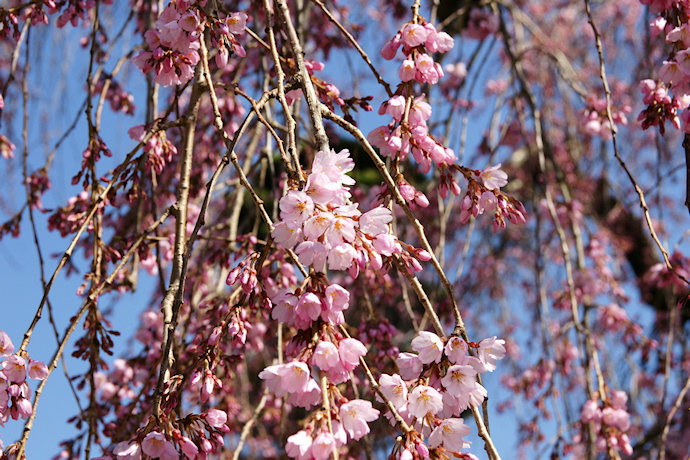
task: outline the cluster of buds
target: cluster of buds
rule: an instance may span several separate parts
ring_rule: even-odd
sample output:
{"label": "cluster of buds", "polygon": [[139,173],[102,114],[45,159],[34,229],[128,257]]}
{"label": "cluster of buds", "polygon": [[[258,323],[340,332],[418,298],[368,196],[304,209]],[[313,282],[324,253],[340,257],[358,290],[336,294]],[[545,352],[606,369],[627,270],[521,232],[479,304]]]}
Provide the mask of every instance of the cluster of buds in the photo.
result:
{"label": "cluster of buds", "polygon": [[445,147],[429,134],[426,121],[430,118],[432,110],[430,105],[424,101],[424,95],[412,99],[411,85],[414,81],[425,84],[436,84],[444,74],[442,67],[430,55],[437,52],[445,53],[454,46],[453,38],[429,24],[406,23],[399,31],[382,49],[381,54],[385,59],[393,59],[401,45],[405,57],[399,70],[399,77],[402,82],[395,94],[381,105],[379,114],[389,114],[394,120],[390,125],[377,127],[368,136],[369,142],[381,150],[382,155],[395,157],[404,160],[410,152],[426,174],[431,168],[432,162],[438,165],[453,164],[456,158],[453,151]]}
{"label": "cluster of buds", "polygon": [[[157,174],[161,174],[166,164],[172,162],[172,155],[177,154],[177,149],[167,138],[164,131],[158,131],[148,139],[143,149],[147,156],[146,165],[148,169],[152,170]],[[146,133],[146,128],[141,124],[130,129],[128,133],[131,138],[140,142],[144,140]]]}
{"label": "cluster of buds", "polygon": [[[134,104],[134,98],[132,94],[126,92],[118,82],[111,78],[105,96],[106,100],[109,101],[111,107],[114,112],[121,112],[129,115],[133,115],[136,108]],[[103,90],[105,83],[105,78],[101,78],[95,84],[93,92],[94,96],[100,94]]]}

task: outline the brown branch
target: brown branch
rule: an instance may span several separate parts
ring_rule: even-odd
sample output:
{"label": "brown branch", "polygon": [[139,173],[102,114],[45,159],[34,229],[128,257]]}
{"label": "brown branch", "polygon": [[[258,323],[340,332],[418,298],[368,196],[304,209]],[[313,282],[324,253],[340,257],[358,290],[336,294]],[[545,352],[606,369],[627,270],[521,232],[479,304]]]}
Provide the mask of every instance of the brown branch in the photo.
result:
{"label": "brown branch", "polygon": [[56,366],[63,353],[69,339],[79,323],[83,315],[91,306],[96,299],[101,295],[105,288],[111,285],[119,273],[142,243],[147,237],[151,233],[163,223],[173,211],[173,207],[169,207],[165,211],[159,218],[140,235],[121,259],[110,275],[95,289],[88,295],[86,300],[71,322],[51,361],[48,366],[48,375],[45,379],[41,381],[35,392],[32,414],[30,415],[25,424],[21,439],[18,443],[18,447],[16,458],[23,458],[22,456],[36,415],[37,407],[40,397],[50,375]]}
{"label": "brown branch", "polygon": [[179,310],[182,300],[184,284],[183,257],[185,255],[187,216],[191,173],[193,160],[194,137],[197,119],[197,115],[202,91],[199,71],[197,71],[185,119],[185,132],[183,158],[180,168],[180,178],[177,199],[174,209],[176,223],[173,259],[169,285],[161,305],[164,317],[163,342],[163,350],[158,381],[153,397],[153,414],[157,419],[160,414],[160,407],[163,387],[170,377],[169,373],[174,361],[172,348]]}

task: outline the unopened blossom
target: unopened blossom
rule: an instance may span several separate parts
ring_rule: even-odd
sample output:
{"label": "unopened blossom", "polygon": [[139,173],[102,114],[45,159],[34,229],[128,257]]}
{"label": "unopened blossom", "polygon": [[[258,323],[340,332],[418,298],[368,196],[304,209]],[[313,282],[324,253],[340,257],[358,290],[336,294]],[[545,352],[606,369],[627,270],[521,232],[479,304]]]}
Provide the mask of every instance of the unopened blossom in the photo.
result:
{"label": "unopened blossom", "polygon": [[501,163],[494,166],[488,166],[481,172],[480,177],[485,187],[489,190],[494,190],[506,185],[508,181],[507,180],[507,173],[500,169]]}
{"label": "unopened blossom", "polygon": [[213,427],[218,428],[224,427],[227,421],[227,413],[221,410],[215,409],[210,409],[206,414],[205,418],[208,423]]}
{"label": "unopened blossom", "polygon": [[20,418],[25,419],[32,415],[33,409],[31,402],[27,399],[19,396],[14,404],[11,409],[11,415],[14,420]]}
{"label": "unopened blossom", "polygon": [[357,440],[370,432],[370,430],[367,422],[371,422],[377,419],[380,412],[372,407],[371,402],[363,400],[357,399],[344,404],[340,407],[340,420],[343,427],[352,439]]}
{"label": "unopened blossom", "polygon": [[392,60],[395,56],[402,42],[400,33],[398,33],[390,41],[386,43],[380,52],[380,54],[384,59],[388,60]]}
{"label": "unopened blossom", "polygon": [[415,388],[408,396],[408,410],[411,415],[419,419],[425,417],[428,413],[435,414],[443,408],[443,404],[441,394],[435,389],[429,386],[421,385]]}
{"label": "unopened blossom", "polygon": [[502,359],[505,355],[505,340],[501,339],[497,339],[495,335],[494,337],[483,339],[479,344],[478,357],[488,371],[493,372],[496,368],[496,361]]}
{"label": "unopened blossom", "polygon": [[188,460],[194,460],[199,452],[198,448],[189,438],[185,436],[181,436],[177,441],[180,448],[185,455]]}
{"label": "unopened blossom", "polygon": [[418,353],[420,361],[424,364],[428,364],[434,362],[439,362],[443,354],[443,348],[444,348],[442,340],[434,333],[427,331],[420,331],[416,337],[411,342],[412,349]]}
{"label": "unopened blossom", "polygon": [[470,446],[470,443],[464,440],[463,437],[469,435],[471,430],[464,422],[463,418],[450,418],[445,420],[438,426],[434,429],[429,437],[429,446],[433,448],[442,446],[447,450],[453,452],[457,452]]}

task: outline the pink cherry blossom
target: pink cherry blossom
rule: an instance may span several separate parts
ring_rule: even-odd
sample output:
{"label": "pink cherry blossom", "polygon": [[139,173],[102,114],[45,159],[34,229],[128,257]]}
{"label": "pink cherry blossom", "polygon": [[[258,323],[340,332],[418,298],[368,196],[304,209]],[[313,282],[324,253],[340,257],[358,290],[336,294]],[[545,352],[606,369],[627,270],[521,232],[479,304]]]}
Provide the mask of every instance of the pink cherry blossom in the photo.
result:
{"label": "pink cherry blossom", "polygon": [[362,231],[371,235],[375,235],[383,233],[388,233],[388,225],[392,220],[392,215],[389,209],[382,206],[379,206],[361,215],[359,221],[359,226]]}
{"label": "pink cherry blossom", "polygon": [[507,184],[507,174],[500,169],[501,165],[500,163],[494,166],[487,166],[481,173],[480,177],[485,187],[489,190],[493,190],[498,189],[503,186]]}
{"label": "pink cherry blossom", "polygon": [[302,191],[291,190],[280,201],[281,218],[285,221],[292,221],[300,223],[300,224],[310,217],[314,210],[314,203],[311,197]]}
{"label": "pink cherry blossom", "polygon": [[305,363],[293,361],[286,364],[269,366],[259,374],[259,378],[265,381],[270,391],[280,397],[288,393],[299,392],[305,390],[311,378],[309,369]]}
{"label": "pink cherry blossom", "polygon": [[389,399],[396,409],[400,409],[405,407],[407,403],[408,390],[406,384],[398,374],[390,375],[386,374],[382,374],[379,381],[380,389],[383,394]]}
{"label": "pink cherry blossom", "polygon": [[26,379],[27,369],[26,362],[24,358],[15,355],[11,355],[2,362],[2,372],[7,379],[15,383],[22,383]]}
{"label": "pink cherry blossom", "polygon": [[28,367],[28,374],[29,378],[37,380],[43,380],[47,378],[49,374],[48,368],[42,361],[38,361],[30,360],[30,363]]}
{"label": "pink cherry blossom", "polygon": [[288,437],[286,447],[286,453],[290,458],[294,458],[298,460],[310,460],[311,456],[312,437],[304,430],[300,430],[295,434]]}
{"label": "pink cherry blossom", "polygon": [[396,360],[399,370],[400,376],[405,380],[411,380],[418,377],[422,369],[423,365],[418,355],[410,353],[404,352],[399,354]]}
{"label": "pink cherry blossom", "polygon": [[418,24],[410,24],[408,23],[405,27],[402,32],[402,41],[406,46],[413,47],[419,46],[425,42],[429,34],[428,30],[422,26]]}
{"label": "pink cherry blossom", "polygon": [[315,460],[325,460],[329,458],[332,454],[336,447],[336,443],[333,435],[327,432],[322,432],[314,439],[311,447],[311,451],[312,455]]}
{"label": "pink cherry blossom", "polygon": [[470,443],[464,440],[463,437],[469,435],[471,430],[464,422],[463,418],[450,418],[445,420],[433,430],[429,438],[429,446],[433,448],[441,446],[452,452],[457,452],[470,446]]}
{"label": "pink cherry blossom", "polygon": [[317,366],[322,370],[327,371],[340,366],[340,361],[338,348],[332,343],[321,339],[315,348],[312,357],[312,363]]}
{"label": "pink cherry blossom", "polygon": [[465,364],[465,359],[468,353],[468,345],[464,340],[457,336],[451,336],[448,340],[444,348],[445,355],[446,355],[451,363],[456,364]]}
{"label": "pink cherry blossom", "polygon": [[484,365],[488,371],[493,372],[496,368],[496,361],[502,359],[505,355],[505,340],[501,339],[497,339],[495,335],[494,337],[484,339],[479,343],[478,356],[480,360]]}
{"label": "pink cherry blossom", "polygon": [[411,415],[419,419],[423,418],[429,413],[433,415],[437,413],[443,408],[443,404],[441,394],[435,389],[429,386],[421,385],[414,388],[408,395],[408,410]]}
{"label": "pink cherry blossom", "polygon": [[118,460],[141,460],[141,447],[138,443],[129,441],[124,441],[117,444],[112,452],[117,456]]}
{"label": "pink cherry blossom", "polygon": [[443,354],[443,348],[444,348],[442,340],[434,333],[426,331],[420,331],[416,337],[411,342],[412,349],[419,353],[419,358],[422,364],[428,364],[434,362],[439,362]]}
{"label": "pink cherry blossom", "polygon": [[449,367],[445,376],[442,380],[443,386],[452,393],[457,395],[471,391],[474,387],[475,382],[474,378],[478,372],[470,365],[454,365]]}
{"label": "pink cherry blossom", "polygon": [[156,431],[151,431],[153,432],[148,433],[142,442],[141,447],[143,453],[152,457],[160,457],[164,451],[167,443],[169,443],[163,434]]}
{"label": "pink cherry blossom", "polygon": [[346,371],[350,371],[356,368],[359,364],[359,358],[365,356],[367,352],[366,348],[359,340],[352,338],[347,338],[340,341],[338,345],[341,364]]}
{"label": "pink cherry blossom", "polygon": [[363,400],[357,399],[344,404],[340,408],[340,420],[343,427],[352,439],[357,440],[370,432],[367,422],[371,422],[377,419],[379,415],[379,411],[373,408],[371,402]]}
{"label": "pink cherry blossom", "polygon": [[14,346],[8,334],[1,330],[0,331],[0,357],[4,357],[12,355],[14,351]]}

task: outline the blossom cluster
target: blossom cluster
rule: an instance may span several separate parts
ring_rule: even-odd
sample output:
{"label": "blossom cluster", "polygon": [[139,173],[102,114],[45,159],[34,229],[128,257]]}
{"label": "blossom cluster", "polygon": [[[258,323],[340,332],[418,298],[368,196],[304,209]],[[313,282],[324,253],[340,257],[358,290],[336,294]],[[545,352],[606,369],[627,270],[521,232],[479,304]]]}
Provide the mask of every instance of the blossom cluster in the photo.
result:
{"label": "blossom cluster", "polygon": [[383,267],[383,257],[390,257],[395,254],[400,255],[410,271],[422,271],[417,259],[427,261],[430,257],[425,251],[417,250],[401,243],[395,236],[390,234],[388,225],[392,220],[391,211],[381,205],[363,214],[358,208],[358,203],[349,203],[350,194],[348,185],[354,185],[354,180],[346,174],[354,168],[354,162],[346,149],[338,153],[332,150],[318,152],[315,157],[304,190],[290,190],[279,202],[281,221],[276,223],[271,234],[277,243],[286,248],[294,248],[303,265],[312,265],[317,272],[325,272],[327,267],[333,270],[349,270],[353,278],[368,265],[375,270]]}
{"label": "blossom cluster", "polygon": [[[32,391],[27,382],[27,378],[41,380],[46,379],[49,373],[47,366],[43,362],[30,359],[27,353],[14,354],[15,348],[8,334],[0,329],[0,358],[4,358],[0,366],[0,427],[4,425],[11,417],[14,421],[20,418],[25,419],[34,412],[30,400]],[[0,454],[2,451],[2,441],[0,441]]]}
{"label": "blossom cluster", "polygon": [[[344,322],[343,311],[349,307],[350,292],[336,284],[326,285],[322,276],[317,275],[306,280],[307,289],[302,293],[281,289],[273,300],[272,318],[299,329],[318,329],[317,339],[306,346],[296,338],[291,341],[287,351],[296,354],[295,359],[285,364],[271,365],[260,372],[259,376],[276,397],[286,396],[287,404],[308,408],[318,404],[325,399],[332,400],[333,407],[339,406],[338,410],[331,411],[327,416],[321,411],[316,413],[306,427],[288,438],[286,449],[288,456],[299,459],[325,459],[330,457],[334,451],[347,443],[348,437],[356,441],[371,431],[367,423],[377,420],[379,413],[370,402],[359,399],[347,400],[334,385],[350,380],[352,371],[359,366],[360,358],[366,355],[368,349],[357,339],[344,336],[334,328]],[[317,370],[331,382],[325,387],[329,393],[324,395],[321,387],[312,376],[312,370]]]}
{"label": "blossom cluster", "polygon": [[602,408],[597,400],[591,399],[585,402],[581,411],[581,420],[583,424],[594,423],[594,430],[597,434],[596,445],[599,452],[609,451],[609,447],[615,451],[622,451],[627,455],[631,455],[633,451],[628,435],[625,433],[631,426],[630,415],[626,409],[628,397],[625,392],[613,390],[609,399]]}
{"label": "blossom cluster", "polygon": [[[593,136],[598,135],[604,140],[610,139],[612,134],[612,129],[606,113],[607,105],[605,98],[598,98],[593,95],[587,96],[586,107],[582,112],[582,118],[583,128],[586,133]],[[620,110],[613,110],[611,114],[614,124],[614,129],[616,124],[620,124],[626,126],[628,122],[625,114],[631,111],[630,106],[625,106]]]}
{"label": "blossom cluster", "polygon": [[[471,431],[460,416],[467,408],[480,406],[487,395],[486,389],[477,381],[478,374],[497,370],[496,362],[505,356],[505,341],[494,337],[485,339],[478,343],[468,342],[454,335],[445,341],[432,332],[422,331],[410,342],[415,353],[401,353],[397,359],[399,374],[382,374],[379,381],[381,392],[392,404],[402,418],[424,437],[428,436],[428,447],[438,450],[438,454],[447,451],[460,455],[459,450],[470,446],[463,438]],[[422,451],[427,447],[416,440],[413,445],[401,445],[399,458],[413,458],[409,450]],[[469,353],[470,348],[476,350],[476,356]]]}
{"label": "blossom cluster", "polygon": [[[650,30],[653,37],[665,34],[665,41],[672,46],[670,54],[659,69],[657,81],[649,79],[640,81],[640,88],[644,96],[644,102],[648,106],[638,115],[638,121],[642,122],[643,129],[653,126],[659,126],[660,134],[664,134],[664,125],[666,120],[670,120],[675,128],[690,134],[690,111],[686,110],[690,107],[690,24],[687,13],[683,11],[686,7],[683,2],[678,3],[654,0],[640,0],[644,4],[648,4],[651,11],[657,14],[649,23]],[[676,114],[679,109],[683,111],[679,118]]]}
{"label": "blossom cluster", "polygon": [[431,107],[424,99],[424,95],[411,99],[411,85],[414,81],[425,84],[436,84],[444,74],[443,69],[439,63],[434,61],[430,54],[447,52],[454,46],[454,40],[446,33],[438,30],[429,23],[423,24],[407,23],[399,31],[382,49],[381,54],[385,59],[392,60],[401,46],[405,57],[399,70],[399,78],[403,83],[392,97],[380,106],[379,115],[388,114],[395,120],[388,125],[375,128],[368,136],[369,142],[380,149],[382,155],[398,157],[403,161],[411,152],[425,174],[430,171],[432,162],[440,166],[454,163],[456,159],[454,152],[444,146],[429,134],[426,121],[431,117]]}
{"label": "blossom cluster", "polygon": [[[145,74],[154,69],[155,73],[154,81],[164,86],[183,85],[193,77],[194,68],[200,59],[198,51],[206,23],[205,15],[201,10],[191,7],[186,0],[169,2],[155,23],[156,30],[147,30],[145,37],[149,50],[142,50],[134,59],[135,63]],[[232,51],[241,56],[245,56],[245,52],[234,36],[243,34],[247,18],[246,13],[234,13],[219,21],[215,41],[223,45],[216,56],[216,63],[220,68],[228,64],[229,51],[224,44],[226,39],[230,44]]]}
{"label": "blossom cluster", "polygon": [[[459,217],[460,222],[465,223],[472,217],[482,214],[486,211],[494,213],[493,228],[494,232],[506,228],[506,219],[513,224],[517,225],[526,223],[526,211],[523,204],[513,197],[500,191],[500,187],[507,185],[507,174],[501,169],[501,163],[493,166],[489,166],[481,171],[470,171],[461,169],[469,179],[468,188],[461,202],[461,211]],[[477,177],[481,180],[481,184],[471,176]]]}
{"label": "blossom cluster", "polygon": [[[148,139],[143,149],[147,156],[146,165],[148,169],[152,170],[157,174],[161,174],[166,164],[172,162],[172,156],[177,153],[177,149],[166,137],[164,131],[158,131]],[[128,130],[129,137],[137,141],[143,141],[146,134],[146,128],[142,125],[138,125]]]}
{"label": "blossom cluster", "polygon": [[220,446],[224,445],[223,434],[229,432],[227,425],[227,412],[216,409],[211,409],[202,415],[188,416],[196,426],[202,426],[212,434],[212,440],[205,436],[202,430],[188,428],[189,436],[183,435],[179,429],[173,428],[166,434],[154,429],[139,437],[141,441],[133,440],[120,442],[114,447],[113,452],[114,457],[109,455],[92,459],[96,460],[140,460],[144,458],[157,458],[161,460],[178,460],[182,458],[193,460],[207,459],[209,454],[217,451],[215,444]]}

